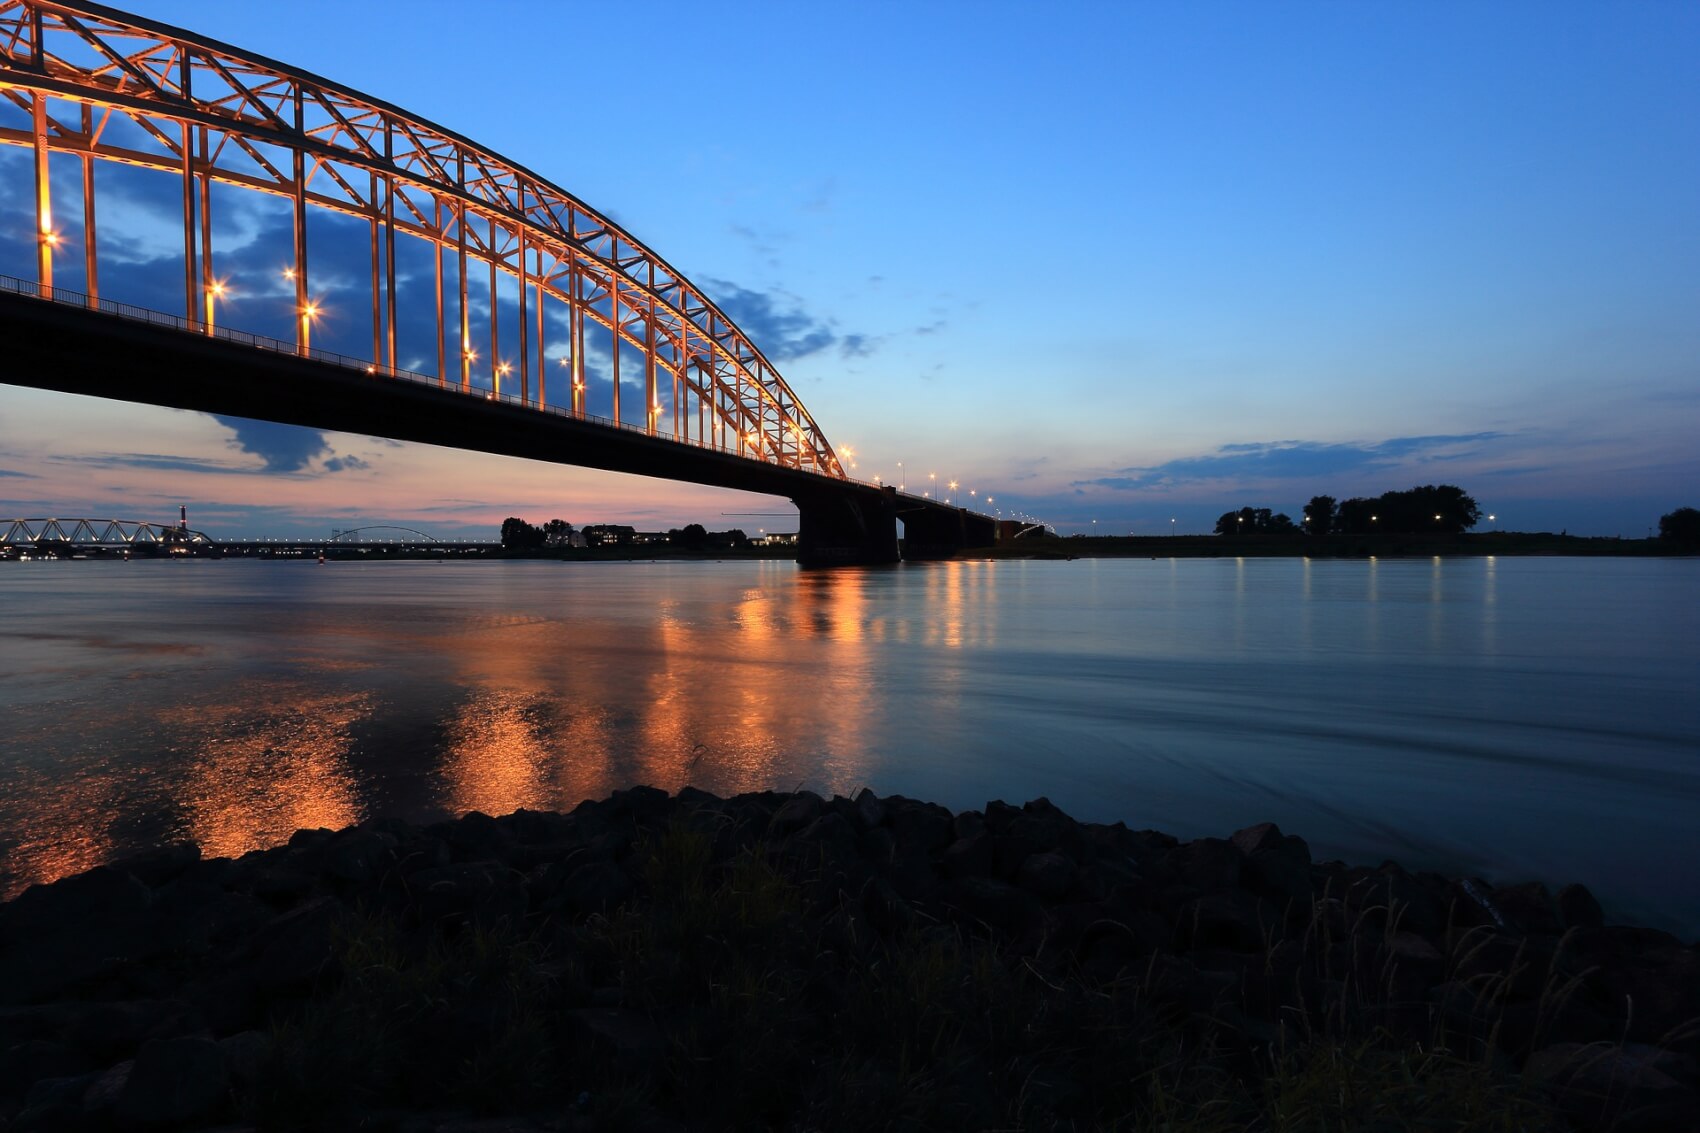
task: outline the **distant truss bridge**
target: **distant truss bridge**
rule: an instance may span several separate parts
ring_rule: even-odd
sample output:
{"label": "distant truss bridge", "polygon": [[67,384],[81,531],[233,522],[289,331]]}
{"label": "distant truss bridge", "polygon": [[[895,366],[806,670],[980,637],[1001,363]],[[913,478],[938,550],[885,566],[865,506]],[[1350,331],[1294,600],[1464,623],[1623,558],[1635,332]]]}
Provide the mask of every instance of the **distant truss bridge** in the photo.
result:
{"label": "distant truss bridge", "polygon": [[181,526],[120,519],[65,517],[30,517],[0,520],[0,546],[17,548],[50,546],[80,549],[103,549],[212,547],[215,543],[204,533]]}

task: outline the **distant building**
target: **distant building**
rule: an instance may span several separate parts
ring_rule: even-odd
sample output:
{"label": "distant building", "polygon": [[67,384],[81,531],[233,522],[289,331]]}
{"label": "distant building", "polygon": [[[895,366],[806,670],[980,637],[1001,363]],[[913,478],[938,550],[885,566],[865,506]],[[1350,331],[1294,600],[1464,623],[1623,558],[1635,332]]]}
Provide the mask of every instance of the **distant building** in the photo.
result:
{"label": "distant building", "polygon": [[595,524],[582,527],[582,533],[586,547],[609,546],[630,546],[637,542],[637,533],[633,527],[625,525]]}
{"label": "distant building", "polygon": [[798,534],[794,532],[790,533],[781,533],[765,533],[751,541],[752,545],[759,546],[795,546],[798,541]]}

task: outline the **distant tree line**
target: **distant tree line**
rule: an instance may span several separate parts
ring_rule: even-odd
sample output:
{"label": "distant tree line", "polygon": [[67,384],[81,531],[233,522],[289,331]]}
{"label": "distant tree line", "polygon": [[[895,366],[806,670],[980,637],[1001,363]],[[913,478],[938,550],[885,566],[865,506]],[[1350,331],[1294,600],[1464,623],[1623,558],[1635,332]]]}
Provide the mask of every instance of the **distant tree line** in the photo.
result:
{"label": "distant tree line", "polygon": [[[736,528],[720,532],[709,532],[702,524],[692,523],[680,528],[673,528],[664,533],[640,534],[632,526],[605,524],[587,525],[578,535],[583,544],[589,546],[633,545],[639,543],[662,543],[691,550],[699,550],[714,547],[745,547],[749,541],[745,531]],[[539,527],[517,517],[507,517],[501,526],[501,543],[505,550],[532,551],[573,546],[575,542],[575,528],[564,520],[553,519]]]}
{"label": "distant tree line", "polygon": [[[1476,502],[1460,488],[1452,485],[1423,485],[1404,491],[1389,491],[1376,498],[1352,498],[1341,501],[1326,495],[1314,496],[1305,507],[1301,528],[1310,535],[1438,532],[1456,534],[1472,529],[1480,520],[1480,510]],[[1293,533],[1300,529],[1286,514],[1248,507],[1222,514],[1215,525],[1216,535]]]}
{"label": "distant tree line", "polygon": [[1225,513],[1217,520],[1214,532],[1219,535],[1258,534],[1274,534],[1291,533],[1298,530],[1289,516],[1284,513],[1271,514],[1271,509],[1245,507],[1239,510]]}
{"label": "distant tree line", "polygon": [[1690,507],[1682,507],[1662,516],[1659,521],[1660,538],[1669,542],[1691,544],[1700,544],[1700,510]]}
{"label": "distant tree line", "polygon": [[501,543],[505,550],[538,550],[548,547],[565,547],[573,544],[574,526],[561,519],[552,519],[539,528],[518,517],[509,517],[503,521],[501,529]]}

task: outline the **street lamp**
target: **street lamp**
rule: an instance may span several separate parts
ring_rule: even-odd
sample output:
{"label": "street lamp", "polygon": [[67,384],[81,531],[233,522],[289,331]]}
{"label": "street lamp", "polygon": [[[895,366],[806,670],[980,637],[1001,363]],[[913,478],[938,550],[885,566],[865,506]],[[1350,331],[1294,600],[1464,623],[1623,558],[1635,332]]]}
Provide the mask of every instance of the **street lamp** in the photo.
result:
{"label": "street lamp", "polygon": [[897,465],[899,472],[899,490],[906,490],[906,483],[904,475],[904,467],[902,461],[898,461]]}
{"label": "street lamp", "polygon": [[1171,520],[1171,537],[1175,536],[1175,529],[1176,519],[1172,517]]}
{"label": "street lamp", "polygon": [[301,309],[301,341],[303,349],[310,350],[310,335],[312,323],[319,313],[319,309],[315,303],[309,301]]}
{"label": "street lamp", "polygon": [[948,481],[948,488],[952,494],[949,500],[952,504],[957,503],[957,499],[955,495],[958,485],[958,483],[954,480]]}
{"label": "street lamp", "polygon": [[1488,517],[1490,523],[1495,523],[1495,527],[1494,530],[1497,531],[1496,516],[1491,513]]}

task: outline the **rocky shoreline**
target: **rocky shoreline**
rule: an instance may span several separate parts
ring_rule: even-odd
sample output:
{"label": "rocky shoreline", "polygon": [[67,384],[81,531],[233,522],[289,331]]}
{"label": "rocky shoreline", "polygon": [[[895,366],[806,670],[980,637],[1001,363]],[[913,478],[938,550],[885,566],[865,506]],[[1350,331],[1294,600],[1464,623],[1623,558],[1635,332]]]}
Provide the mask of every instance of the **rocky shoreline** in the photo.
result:
{"label": "rocky shoreline", "polygon": [[1589,892],[1312,861],[1305,841],[1268,825],[1184,843],[1158,832],[1076,822],[1043,799],[959,814],[912,799],[764,793],[727,798],[638,787],[562,814],[472,815],[424,827],[380,819],[341,831],[299,831],[285,846],[222,860],[176,845],[28,891],[0,906],[0,1130],[372,1129],[461,1131],[615,1129],[1225,1129],[1365,1127],[1397,1115],[1399,1126],[1686,1130],[1700,1111],[1700,948],[1655,930],[1607,925]]}

